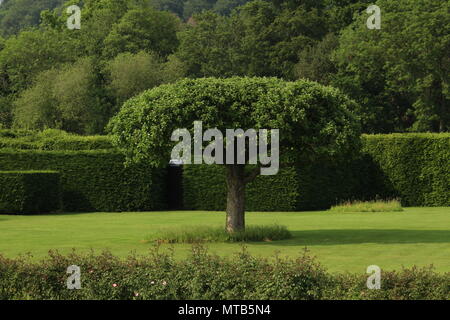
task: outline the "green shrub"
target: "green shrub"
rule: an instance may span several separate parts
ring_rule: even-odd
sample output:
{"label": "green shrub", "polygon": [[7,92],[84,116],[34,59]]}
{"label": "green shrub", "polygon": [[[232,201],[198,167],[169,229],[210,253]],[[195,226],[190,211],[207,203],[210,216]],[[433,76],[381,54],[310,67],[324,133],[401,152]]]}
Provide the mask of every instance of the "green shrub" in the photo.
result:
{"label": "green shrub", "polygon": [[331,207],[330,211],[333,212],[396,212],[403,211],[401,204],[398,200],[375,200],[373,201],[352,201],[346,202],[336,206]]}
{"label": "green shrub", "polygon": [[[370,290],[366,288],[367,274],[330,274],[312,257],[306,251],[295,258],[283,258],[276,256],[272,259],[266,259],[248,254],[245,249],[231,257],[223,257],[209,254],[203,247],[196,245],[188,257],[181,260],[174,259],[173,255],[159,252],[157,246],[146,256],[130,256],[122,260],[105,251],[102,255],[72,253],[65,256],[52,252],[42,261],[36,262],[24,257],[9,259],[0,255],[0,299],[71,300],[81,299],[100,300],[206,300],[210,299],[221,300],[284,300],[353,299],[450,299],[450,273],[442,274],[436,273],[430,268],[415,268],[398,271],[381,272],[381,290]],[[81,290],[67,290],[67,268],[72,265],[80,266],[81,275]]]}
{"label": "green shrub", "polygon": [[114,150],[70,151],[7,150],[3,149],[0,153],[0,166],[2,170],[55,170],[60,172],[62,189],[63,205],[63,210],[68,211],[125,211],[158,210],[166,208],[166,169],[153,169],[143,164],[124,167],[124,156]]}
{"label": "green shrub", "polygon": [[237,242],[260,241],[273,241],[287,239],[291,238],[292,236],[285,226],[273,225],[275,226],[247,226],[245,231],[232,233],[231,234],[225,231],[224,227],[193,226],[183,227],[176,229],[168,229],[160,231],[159,233],[148,238],[149,241],[154,241],[166,243],[190,243],[213,242]]}
{"label": "green shrub", "polygon": [[59,173],[54,171],[0,171],[0,213],[13,214],[22,214],[45,213],[57,211],[61,208],[61,193]]}

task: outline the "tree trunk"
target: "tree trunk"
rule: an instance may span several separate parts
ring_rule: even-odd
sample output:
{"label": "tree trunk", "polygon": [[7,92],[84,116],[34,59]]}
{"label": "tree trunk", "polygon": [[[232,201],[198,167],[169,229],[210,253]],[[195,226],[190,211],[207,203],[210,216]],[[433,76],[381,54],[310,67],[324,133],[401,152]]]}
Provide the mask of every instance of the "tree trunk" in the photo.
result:
{"label": "tree trunk", "polygon": [[226,165],[227,177],[227,197],[226,220],[226,230],[231,233],[232,232],[243,231],[245,227],[245,167],[246,166],[242,165],[232,164],[234,165]]}

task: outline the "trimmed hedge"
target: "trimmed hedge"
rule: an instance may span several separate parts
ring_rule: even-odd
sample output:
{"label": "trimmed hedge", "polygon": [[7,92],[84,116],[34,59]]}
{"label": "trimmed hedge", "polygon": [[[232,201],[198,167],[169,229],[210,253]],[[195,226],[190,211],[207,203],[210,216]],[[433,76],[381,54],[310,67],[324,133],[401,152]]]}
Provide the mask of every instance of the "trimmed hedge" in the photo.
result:
{"label": "trimmed hedge", "polygon": [[[334,205],[347,200],[371,200],[377,198],[400,198],[403,206],[450,206],[450,134],[394,134],[390,135],[363,135],[362,140],[363,146],[361,154],[354,159],[324,159],[320,162],[295,168],[281,169],[278,175],[259,177],[252,183],[248,185],[246,196],[247,200],[246,209],[252,211],[286,211],[327,209]],[[185,209],[202,210],[224,210],[226,201],[225,171],[219,166],[191,165],[184,166],[183,179],[183,195]]]}
{"label": "trimmed hedge", "polygon": [[[207,210],[222,211],[225,209],[226,197],[226,187],[224,167],[219,165],[185,165],[183,168],[183,192],[184,208],[191,210]],[[276,176],[261,176],[247,186],[246,193],[246,210],[253,211],[292,211],[296,209],[296,204],[299,194],[294,169],[281,170]]]}
{"label": "trimmed hedge", "polygon": [[435,134],[427,133],[423,134],[406,134],[372,135],[364,136],[364,143],[363,152],[369,155],[382,173],[378,178],[377,184],[383,186],[382,191],[392,197],[400,197],[403,206],[450,206],[450,133]]}
{"label": "trimmed hedge", "polygon": [[0,170],[55,170],[60,172],[61,178],[63,205],[63,211],[140,211],[161,210],[166,208],[166,169],[153,169],[145,165],[132,165],[125,168],[123,155],[113,150],[77,151],[0,150]]}
{"label": "trimmed hedge", "polygon": [[57,211],[61,208],[61,193],[59,173],[55,171],[0,171],[0,213],[13,214],[22,214],[45,213]]}
{"label": "trimmed hedge", "polygon": [[[43,261],[35,262],[23,258],[9,259],[0,255],[0,300],[8,300],[84,300],[209,300],[284,300],[355,299],[366,300],[377,299],[404,300],[433,299],[450,300],[450,273],[437,273],[431,268],[419,268],[403,269],[399,271],[383,271],[381,277],[381,290],[371,290],[367,288],[367,274],[343,274],[329,273],[312,257],[305,253],[295,258],[277,258],[267,259],[250,255],[244,250],[230,258],[209,254],[204,248],[196,246],[188,257],[180,260],[154,249],[145,256],[129,256],[125,259],[120,259],[107,252],[100,255],[75,253],[65,256],[52,252]],[[80,268],[80,278],[81,290],[68,290],[67,285],[68,279],[67,268],[73,264]]]}
{"label": "trimmed hedge", "polygon": [[[324,159],[318,163],[280,170],[279,175],[259,177],[252,183],[248,185],[246,209],[252,211],[286,211],[327,209],[345,200],[371,200],[375,198],[400,198],[403,206],[450,206],[450,133],[440,134],[412,134],[366,135],[362,136],[363,150],[357,159]],[[34,150],[22,151],[0,150],[0,170],[56,170],[61,172],[61,180],[63,188],[64,210],[73,211],[109,211],[158,210],[167,208],[166,186],[167,178],[166,169],[153,169],[145,165],[133,165],[127,168],[123,166],[124,158],[119,152],[111,148],[109,137],[83,137],[61,133],[57,130],[48,130],[38,134],[25,131],[0,130],[0,144],[8,139],[19,144],[25,137],[33,149],[58,148],[101,148],[110,150],[80,151],[42,151]],[[226,195],[225,174],[221,166],[193,165],[184,167],[182,180],[184,209],[224,211]]]}
{"label": "trimmed hedge", "polygon": [[[246,211],[282,211],[315,210],[327,209],[343,199],[358,198],[371,198],[361,193],[366,187],[359,180],[352,169],[352,165],[360,165],[362,170],[361,162],[354,161],[350,165],[336,162],[324,161],[319,165],[309,165],[302,168],[282,168],[276,176],[260,176],[246,186]],[[226,185],[224,167],[217,165],[185,165],[183,172],[183,190],[184,208],[194,210],[210,210],[221,211],[225,209],[226,201]]]}
{"label": "trimmed hedge", "polygon": [[0,131],[0,149],[4,148],[8,149],[23,150],[87,150],[110,149],[115,149],[112,144],[110,136],[82,136],[68,133],[64,131],[53,129],[48,129],[41,132],[22,130],[15,131],[15,130],[4,129]]}

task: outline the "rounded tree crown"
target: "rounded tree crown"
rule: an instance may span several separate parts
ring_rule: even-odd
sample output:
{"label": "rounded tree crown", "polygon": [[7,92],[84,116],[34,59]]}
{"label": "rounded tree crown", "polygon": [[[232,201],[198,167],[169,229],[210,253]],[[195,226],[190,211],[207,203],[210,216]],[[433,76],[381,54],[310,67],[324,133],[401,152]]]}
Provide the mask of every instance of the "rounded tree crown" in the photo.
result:
{"label": "rounded tree crown", "polygon": [[227,129],[279,129],[280,161],[291,162],[313,155],[328,155],[355,150],[359,145],[360,128],[358,119],[352,111],[356,109],[356,104],[335,88],[324,86],[314,82],[303,80],[288,82],[277,78],[235,77],[224,79],[212,78],[186,79],[149,90],[127,101],[116,116],[110,121],[108,128],[116,145],[124,151],[129,162],[148,161],[155,165],[167,165],[175,142],[171,141],[173,130],[185,128],[192,132],[195,121],[202,121],[204,130],[218,128],[222,133]]}

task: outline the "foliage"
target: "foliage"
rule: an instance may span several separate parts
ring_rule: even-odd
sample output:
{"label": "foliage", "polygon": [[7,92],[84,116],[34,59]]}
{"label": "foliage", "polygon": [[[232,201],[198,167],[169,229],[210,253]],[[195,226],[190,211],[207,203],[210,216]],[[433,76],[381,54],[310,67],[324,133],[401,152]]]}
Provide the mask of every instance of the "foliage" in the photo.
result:
{"label": "foliage", "polygon": [[292,236],[285,226],[272,225],[264,226],[251,225],[246,227],[247,230],[233,233],[229,233],[222,227],[215,227],[217,228],[203,226],[191,227],[180,227],[176,229],[163,229],[155,235],[152,235],[147,238],[148,241],[154,241],[162,243],[191,243],[214,242],[238,242],[261,241],[272,241],[288,239],[292,237]]}
{"label": "foliage", "polygon": [[332,206],[330,210],[332,212],[389,212],[404,211],[399,200],[375,200],[373,201],[349,201],[336,206]]}
{"label": "foliage", "polygon": [[0,8],[0,28],[2,36],[6,36],[19,33],[21,30],[38,25],[40,21],[40,13],[45,9],[52,9],[60,6],[67,0],[2,0]]}
{"label": "foliage", "polygon": [[256,0],[241,6],[228,17],[209,11],[193,16],[193,23],[179,33],[180,44],[177,54],[188,66],[189,73],[196,77],[207,76],[275,76],[293,79],[292,68],[298,60],[298,52],[307,45],[311,45],[327,33],[327,24],[326,17],[315,8],[311,8],[301,5],[293,9],[285,7],[278,8],[271,2]]}
{"label": "foliage", "polygon": [[2,93],[16,93],[30,86],[38,73],[60,66],[63,64],[74,61],[77,55],[74,44],[61,33],[56,30],[48,29],[41,30],[35,29],[36,30],[24,31],[18,35],[9,38],[5,41],[3,50],[0,51],[0,66],[1,78],[5,80],[2,84]]}
{"label": "foliage", "polygon": [[204,128],[216,128],[223,132],[228,128],[280,129],[280,154],[284,157],[283,161],[295,161],[325,157],[346,151],[350,153],[356,151],[359,146],[359,136],[357,120],[350,110],[355,107],[354,103],[335,89],[307,81],[287,82],[273,78],[241,78],[235,77],[227,79],[206,78],[193,80],[182,80],[170,85],[164,85],[145,92],[141,95],[126,102],[120,111],[112,120],[109,125],[115,144],[125,151],[128,161],[144,161],[153,165],[165,165],[170,159],[171,150],[174,145],[170,138],[174,129],[185,128],[192,130],[194,121],[202,121]]}
{"label": "foliage", "polygon": [[[448,168],[450,164],[450,136],[446,134],[396,134],[394,135],[364,135],[362,139],[363,149],[362,153],[349,159],[331,158],[297,167],[282,168],[276,176],[261,176],[248,185],[246,192],[246,209],[250,211],[288,211],[328,209],[332,206],[347,201],[351,202],[377,199],[377,197],[388,198],[399,198],[404,206],[450,206],[450,192]],[[226,201],[225,174],[220,166],[212,165],[192,165],[183,167],[183,199],[185,208],[193,210],[224,210]]]}
{"label": "foliage", "polygon": [[[226,202],[226,190],[225,171],[223,167],[218,165],[184,165],[182,177],[183,208],[189,210],[211,210],[220,211],[224,210]],[[281,169],[277,175],[271,176],[260,176],[248,184],[245,193],[245,209],[248,211],[294,211],[298,209],[298,201],[300,193],[296,172],[292,169]]]}
{"label": "foliage", "polygon": [[68,133],[60,130],[52,129],[48,129],[40,131],[16,130],[4,129],[0,131],[0,149],[31,150],[87,150],[110,149],[114,149],[110,137],[106,136],[81,136]]}
{"label": "foliage", "polygon": [[[358,102],[363,132],[374,133],[448,131],[450,122],[448,77],[450,62],[448,57],[449,41],[448,1],[436,0],[404,0],[396,1],[380,0],[376,3],[382,8],[382,30],[368,30],[366,26],[367,15],[366,8],[374,2],[370,0],[278,0],[274,1],[252,0],[85,0],[81,3],[76,0],[5,0],[0,7],[0,31],[6,39],[0,38],[0,127],[8,128],[15,123],[21,127],[46,128],[60,128],[84,134],[103,133],[104,125],[119,108],[125,97],[118,98],[110,86],[109,77],[105,69],[119,54],[157,53],[164,65],[161,74],[167,75],[163,83],[172,82],[184,76],[192,78],[202,77],[261,76],[275,77],[291,80],[305,78],[336,87]],[[76,86],[84,98],[89,97],[87,106],[78,104],[76,109],[69,102],[70,120],[61,120],[60,115],[44,113],[45,106],[52,105],[44,94],[45,88],[36,88],[38,82],[50,76],[51,69],[71,73],[85,63],[86,59],[93,61],[94,69],[91,77],[83,79],[90,85],[88,95],[82,86]],[[78,30],[67,30],[66,22],[68,15],[64,9],[73,3],[82,6],[82,28]],[[23,104],[25,112],[13,119],[14,105]],[[66,100],[72,94],[64,91]],[[130,73],[125,73],[122,78],[129,78]],[[72,81],[82,81],[81,75]],[[30,104],[36,97],[36,106]],[[84,62],[74,63],[81,58]]]}
{"label": "foliage", "polygon": [[449,2],[437,0],[411,0],[391,1],[379,0],[376,4],[382,8],[382,23],[381,30],[367,30],[365,23],[368,14],[361,14],[351,26],[342,31],[339,49],[336,54],[336,60],[339,65],[339,72],[334,83],[363,105],[365,132],[390,132],[401,131],[409,128],[414,131],[448,131],[450,97],[449,86],[450,61],[448,54],[450,47],[450,29]]}
{"label": "foliage", "polygon": [[329,85],[333,79],[333,75],[337,72],[337,68],[335,64],[331,59],[331,55],[338,46],[338,37],[333,34],[328,34],[319,42],[312,46],[309,46],[303,49],[299,54],[299,61],[294,67],[293,71],[297,79],[304,78],[309,80],[318,82],[325,85]]}
{"label": "foliage", "polygon": [[15,127],[29,129],[57,128],[72,132],[89,134],[101,132],[108,118],[103,118],[112,112],[106,112],[102,97],[103,92],[99,92],[97,84],[99,79],[92,60],[88,58],[82,58],[72,65],[57,69],[51,69],[38,75],[33,86],[22,92],[14,104],[14,121]]}
{"label": "foliage", "polygon": [[382,173],[377,178],[377,184],[382,184],[383,192],[392,198],[399,197],[403,205],[408,206],[450,206],[450,174],[448,169],[450,164],[450,133],[442,134],[402,134],[380,135],[369,135],[364,137],[364,143],[363,152],[369,154]]}
{"label": "foliage", "polygon": [[55,170],[59,172],[61,177],[63,204],[63,210],[67,212],[80,211],[120,211],[143,210],[156,210],[164,208],[166,204],[165,169],[152,169],[147,165],[138,165],[127,167],[123,166],[124,158],[117,150],[64,151],[15,150],[1,149],[0,154],[0,161],[2,170]]}
{"label": "foliage", "polygon": [[[359,299],[363,300],[380,299],[439,299],[444,300],[449,299],[450,274],[441,274],[434,272],[432,268],[415,268],[383,273],[382,286],[380,290],[371,290],[366,287],[367,274],[330,274],[312,257],[306,252],[294,258],[281,258],[277,256],[270,260],[250,255],[244,248],[232,258],[224,258],[208,253],[205,248],[197,245],[193,247],[190,256],[180,261],[174,259],[172,255],[159,252],[157,247],[145,256],[129,256],[124,261],[105,251],[102,255],[72,253],[66,256],[53,251],[42,261],[34,263],[25,258],[10,259],[0,256],[0,299],[6,299],[99,300],[184,300],[188,299],[201,300],[268,300]],[[75,264],[81,268],[81,290],[67,290],[67,267]]]}
{"label": "foliage", "polygon": [[162,11],[166,11],[174,13],[179,17],[183,17],[184,2],[186,2],[183,0],[150,0],[151,5],[156,9]]}
{"label": "foliage", "polygon": [[206,10],[212,10],[222,15],[229,15],[232,11],[232,10],[250,1],[248,0],[150,0],[150,2],[154,8],[163,11],[167,11],[171,12],[175,14],[179,17],[187,20],[194,15]]}
{"label": "foliage", "polygon": [[104,41],[104,55],[110,58],[124,52],[137,53],[142,50],[155,52],[162,57],[166,57],[175,51],[178,45],[176,34],[178,27],[178,21],[171,13],[157,11],[151,8],[141,8],[137,9],[132,9],[126,12],[119,22],[113,26],[109,34]]}
{"label": "foliage", "polygon": [[61,208],[61,199],[60,180],[59,173],[55,171],[0,171],[0,213],[13,214],[26,214],[45,213],[57,211]]}
{"label": "foliage", "polygon": [[57,112],[57,102],[53,92],[53,83],[59,71],[51,69],[41,73],[37,76],[33,86],[28,89],[23,91],[20,95],[14,102],[13,112],[14,116],[14,126],[23,128],[24,129],[41,129],[49,127],[56,127],[60,116]]}
{"label": "foliage", "polygon": [[148,53],[143,50],[136,54],[127,53],[121,54],[109,62],[106,67],[110,83],[109,88],[117,100],[117,106],[121,105],[130,98],[146,90],[167,82],[172,82],[183,77],[185,72],[183,66],[179,60],[172,55],[167,63],[163,63],[162,59],[153,53]]}

